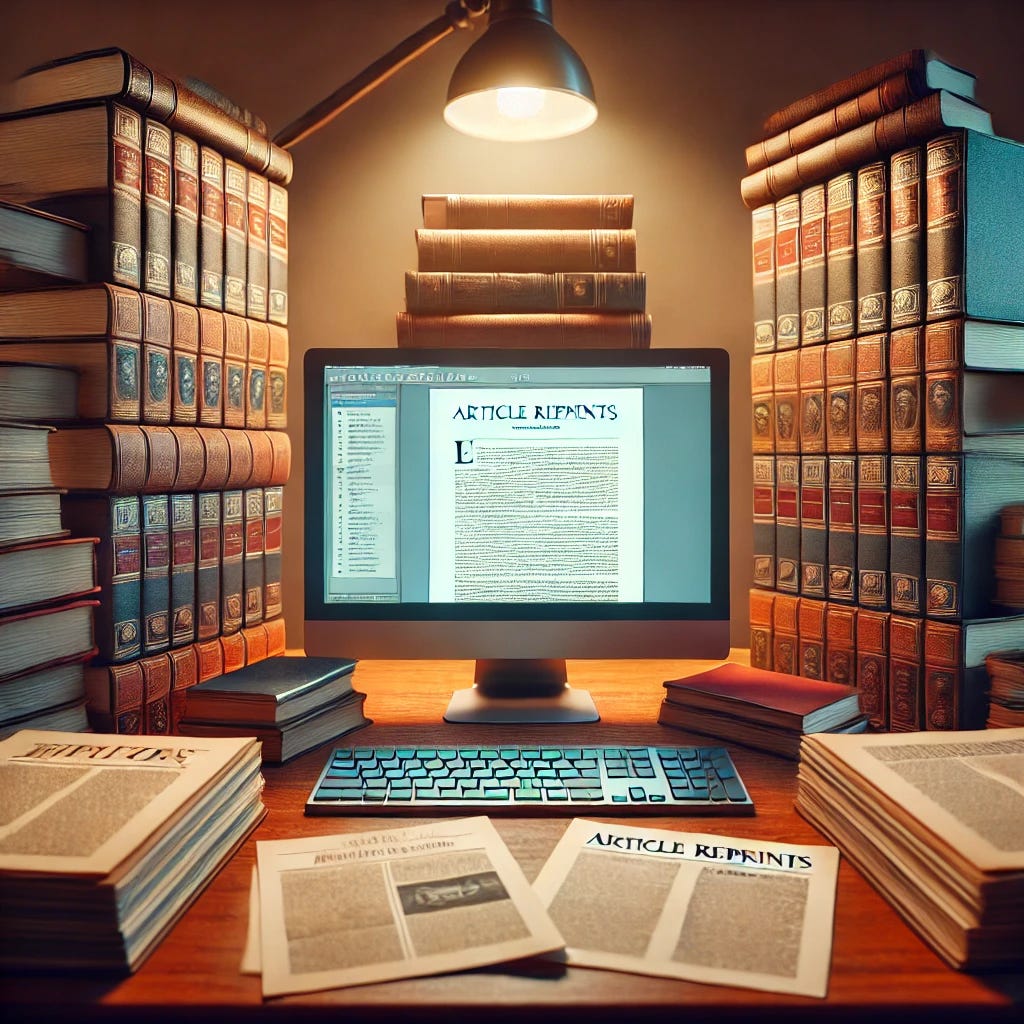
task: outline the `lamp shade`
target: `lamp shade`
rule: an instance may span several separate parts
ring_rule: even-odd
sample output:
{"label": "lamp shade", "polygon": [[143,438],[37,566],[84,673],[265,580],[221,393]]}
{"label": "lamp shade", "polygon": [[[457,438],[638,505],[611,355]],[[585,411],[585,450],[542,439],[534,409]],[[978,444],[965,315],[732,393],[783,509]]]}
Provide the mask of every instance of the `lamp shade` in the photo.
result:
{"label": "lamp shade", "polygon": [[533,141],[566,136],[585,129],[596,120],[597,110],[591,78],[579,55],[554,29],[551,18],[551,0],[492,0],[488,29],[466,52],[452,73],[444,115],[447,124],[468,135],[500,141]]}

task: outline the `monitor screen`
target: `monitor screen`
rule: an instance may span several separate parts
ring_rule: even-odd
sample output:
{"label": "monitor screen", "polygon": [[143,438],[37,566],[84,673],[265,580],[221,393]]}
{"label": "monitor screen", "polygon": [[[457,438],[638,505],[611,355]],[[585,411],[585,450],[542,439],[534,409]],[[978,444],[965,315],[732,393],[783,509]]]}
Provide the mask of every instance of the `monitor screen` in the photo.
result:
{"label": "monitor screen", "polygon": [[305,366],[305,652],[363,658],[477,659],[477,684],[466,698],[494,700],[514,716],[530,701],[564,700],[564,658],[724,658],[728,652],[728,355],[716,349],[579,350],[333,349],[307,351]]}

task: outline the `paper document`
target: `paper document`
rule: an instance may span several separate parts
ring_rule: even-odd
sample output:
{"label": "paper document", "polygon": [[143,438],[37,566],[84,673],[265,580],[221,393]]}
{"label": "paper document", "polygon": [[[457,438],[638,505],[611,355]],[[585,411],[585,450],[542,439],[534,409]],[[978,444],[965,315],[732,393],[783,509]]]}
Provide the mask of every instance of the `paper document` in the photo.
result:
{"label": "paper document", "polygon": [[566,942],[566,962],[575,965],[819,997],[827,995],[839,853],[834,846],[805,846],[606,824],[578,819],[573,820],[533,885]]}
{"label": "paper document", "polygon": [[562,948],[563,940],[488,818],[478,817],[377,832],[261,842],[257,844],[260,931],[259,950],[250,942],[245,967],[257,956],[261,964],[263,995],[273,996],[460,970],[547,953]]}

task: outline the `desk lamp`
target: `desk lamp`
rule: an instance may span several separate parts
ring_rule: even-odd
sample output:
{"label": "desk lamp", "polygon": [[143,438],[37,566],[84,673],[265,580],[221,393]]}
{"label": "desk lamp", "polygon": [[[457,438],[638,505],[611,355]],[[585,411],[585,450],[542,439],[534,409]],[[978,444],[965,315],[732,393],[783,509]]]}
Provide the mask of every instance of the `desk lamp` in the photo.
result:
{"label": "desk lamp", "polygon": [[580,57],[554,29],[552,21],[552,0],[451,0],[443,14],[412,35],[278,133],[273,141],[289,150],[457,28],[470,28],[486,14],[489,24],[483,36],[467,50],[456,67],[449,86],[444,118],[451,127],[471,136],[500,141],[534,141],[564,136],[586,129],[598,116],[591,79]]}

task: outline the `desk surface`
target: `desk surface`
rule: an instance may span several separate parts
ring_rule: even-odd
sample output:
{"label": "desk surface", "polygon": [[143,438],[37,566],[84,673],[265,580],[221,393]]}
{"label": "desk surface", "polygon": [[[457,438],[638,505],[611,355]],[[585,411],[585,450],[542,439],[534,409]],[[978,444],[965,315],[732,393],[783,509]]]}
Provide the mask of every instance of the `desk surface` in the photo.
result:
{"label": "desk surface", "polygon": [[[949,969],[914,934],[844,858],[840,867],[829,995],[822,1000],[587,969],[539,966],[503,967],[284,998],[262,1003],[258,978],[237,971],[247,928],[249,884],[257,840],[378,829],[395,818],[306,818],[303,803],[321,767],[329,745],[284,765],[265,767],[267,817],[135,975],[121,979],[59,976],[0,978],[0,991],[6,1019],[121,1020],[221,1021],[251,1016],[257,1011],[287,1013],[287,1019],[450,1021],[456,1012],[485,1011],[488,1021],[554,1019],[630,1022],[675,1017],[688,1009],[716,1021],[814,1016],[853,1021],[886,1016],[902,1020],[1019,1020],[1024,999],[1024,977],[964,975]],[[362,662],[355,673],[356,687],[367,694],[366,711],[376,724],[347,738],[352,745],[447,744],[554,737],[551,727],[446,726],[441,718],[452,690],[471,682],[472,663]],[[599,724],[558,728],[558,742],[639,743],[713,742],[655,724],[664,680],[713,666],[713,662],[650,661],[621,663],[569,662],[570,682],[591,690],[603,719]],[[732,746],[733,758],[755,801],[758,815],[750,818],[633,818],[640,825],[807,844],[824,842],[820,834],[794,812],[795,763]],[[498,818],[496,827],[530,879],[535,877],[564,828],[565,819]]]}

